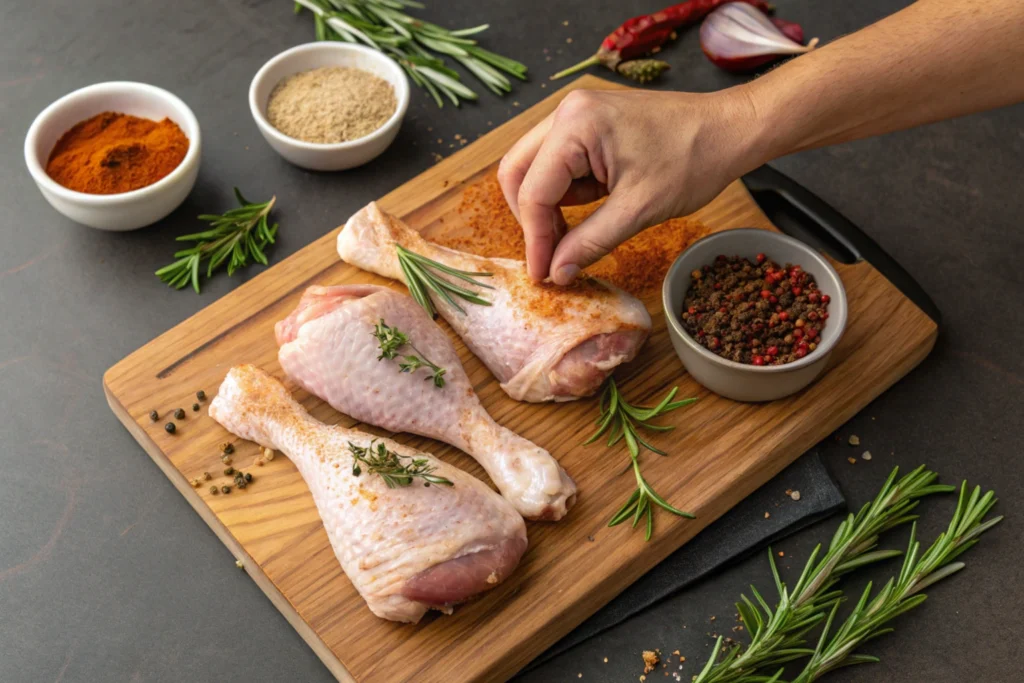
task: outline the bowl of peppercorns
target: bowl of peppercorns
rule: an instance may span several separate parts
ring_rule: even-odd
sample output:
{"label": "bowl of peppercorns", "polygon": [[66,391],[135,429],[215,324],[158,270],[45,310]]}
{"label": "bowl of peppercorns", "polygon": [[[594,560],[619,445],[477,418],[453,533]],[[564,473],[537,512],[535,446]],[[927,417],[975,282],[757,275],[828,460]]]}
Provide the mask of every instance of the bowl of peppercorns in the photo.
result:
{"label": "bowl of peppercorns", "polygon": [[751,402],[775,400],[792,394],[812,383],[826,368],[831,352],[844,331],[847,315],[847,299],[840,277],[825,257],[799,240],[783,234],[762,229],[744,228],[718,232],[697,241],[681,254],[669,270],[663,286],[663,301],[671,342],[689,374],[708,389],[730,399]]}

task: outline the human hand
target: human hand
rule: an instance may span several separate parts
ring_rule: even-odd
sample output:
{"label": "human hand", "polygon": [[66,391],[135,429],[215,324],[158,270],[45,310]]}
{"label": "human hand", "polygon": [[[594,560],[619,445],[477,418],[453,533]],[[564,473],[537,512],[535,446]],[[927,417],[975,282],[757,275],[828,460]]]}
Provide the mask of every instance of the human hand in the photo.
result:
{"label": "human hand", "polygon": [[[555,284],[570,284],[581,269],[593,263],[639,231],[675,216],[689,214],[707,204],[730,182],[759,164],[755,132],[756,114],[742,86],[711,94],[698,94],[640,91],[575,91],[566,96],[555,111],[523,137],[502,159],[497,176],[508,204],[524,230],[528,271],[535,281],[550,277]],[[608,200],[582,223],[567,234],[560,206],[588,203],[608,194]]]}

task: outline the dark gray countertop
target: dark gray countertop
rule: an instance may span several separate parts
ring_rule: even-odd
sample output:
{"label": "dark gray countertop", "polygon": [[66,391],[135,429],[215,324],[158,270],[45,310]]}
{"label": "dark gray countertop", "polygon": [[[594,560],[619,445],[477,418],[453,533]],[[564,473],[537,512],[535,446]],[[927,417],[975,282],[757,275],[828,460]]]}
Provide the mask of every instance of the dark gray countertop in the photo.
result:
{"label": "dark gray countertop", "polygon": [[[444,23],[492,23],[486,45],[529,63],[535,78],[503,101],[484,94],[479,105],[440,111],[415,88],[409,116],[395,145],[364,169],[342,174],[312,174],[290,167],[265,146],[249,116],[246,94],[250,77],[267,58],[312,36],[311,20],[292,17],[288,1],[6,3],[0,11],[0,151],[0,204],[5,208],[0,257],[0,681],[330,680],[328,672],[229,554],[108,410],[100,385],[102,372],[126,354],[219,297],[257,270],[209,283],[201,296],[168,290],[151,273],[171,257],[173,236],[195,228],[194,214],[227,206],[233,184],[254,198],[277,193],[282,234],[272,258],[277,261],[332,228],[357,208],[426,169],[457,133],[472,138],[550,93],[543,78],[555,67],[583,58],[626,13],[654,10],[665,0],[624,3],[609,0],[497,3],[437,0],[423,16]],[[1011,540],[1020,537],[1021,439],[1024,398],[1024,301],[1021,172],[1024,167],[1024,109],[1020,106],[877,139],[794,156],[776,163],[871,234],[922,283],[946,315],[938,347],[923,364],[818,448],[851,501],[858,504],[873,494],[891,467],[927,463],[953,481],[964,478],[998,490],[1008,521],[967,556],[967,572],[932,590],[928,603],[898,623],[898,632],[871,644],[882,664],[837,673],[828,681],[1017,681],[1019,668],[1003,633],[1020,615],[1022,554]],[[176,92],[194,109],[204,133],[200,182],[184,206],[157,226],[130,234],[107,234],[71,225],[45,204],[23,167],[22,139],[34,115],[57,97],[88,83],[121,79],[146,81]],[[528,681],[636,681],[642,649],[681,650],[688,658],[686,681],[711,648],[705,633],[732,624],[733,602],[751,581],[769,591],[770,575],[763,554],[741,562],[530,673]],[[885,0],[852,3],[779,0],[780,12],[827,42],[907,4]],[[674,67],[661,87],[705,91],[735,82],[705,62],[692,31],[666,54]],[[781,544],[783,572],[794,572],[817,542],[827,540],[837,522],[833,518]],[[951,512],[952,500],[927,501],[921,536],[931,540]],[[873,461],[846,462],[867,448]],[[861,449],[846,446],[848,434],[860,435]],[[904,544],[906,532],[888,538],[889,546]]]}

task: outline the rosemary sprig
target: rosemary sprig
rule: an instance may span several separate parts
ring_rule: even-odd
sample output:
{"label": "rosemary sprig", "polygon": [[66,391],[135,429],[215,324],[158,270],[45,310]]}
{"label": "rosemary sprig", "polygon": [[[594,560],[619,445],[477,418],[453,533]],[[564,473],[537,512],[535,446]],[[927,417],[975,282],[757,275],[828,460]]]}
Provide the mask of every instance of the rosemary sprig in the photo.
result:
{"label": "rosemary sprig", "polygon": [[453,482],[445,478],[432,474],[436,469],[427,459],[403,456],[387,448],[385,444],[374,439],[368,447],[360,447],[348,441],[350,451],[354,459],[352,473],[357,477],[362,474],[362,467],[365,466],[368,473],[380,476],[389,488],[405,487],[410,485],[415,478],[423,479],[425,487],[431,484],[454,486]]}
{"label": "rosemary sprig", "polygon": [[438,271],[483,288],[494,289],[492,286],[479,282],[475,278],[493,276],[488,272],[468,272],[455,269],[410,251],[396,243],[395,247],[399,262],[411,295],[426,311],[433,318],[437,318],[437,311],[430,297],[430,291],[440,296],[450,305],[465,315],[465,310],[453,299],[452,294],[467,301],[480,305],[490,306],[491,303],[474,292],[441,277],[434,271]]}
{"label": "rosemary sprig", "polygon": [[423,9],[424,5],[413,0],[295,0],[294,7],[296,14],[304,7],[313,13],[316,40],[336,40],[353,43],[361,43],[389,55],[406,71],[415,83],[429,92],[439,107],[443,107],[442,94],[458,107],[461,100],[476,100],[477,94],[461,82],[459,74],[447,66],[442,55],[451,57],[461,64],[490,90],[500,96],[511,90],[511,83],[504,73],[525,81],[527,67],[519,62],[479,47],[476,40],[469,37],[481,33],[490,27],[486,24],[458,30],[451,30],[411,17],[402,10],[409,8]]}
{"label": "rosemary sprig", "polygon": [[177,237],[175,240],[196,242],[195,246],[177,251],[174,255],[177,260],[154,272],[162,281],[179,290],[191,282],[196,294],[200,292],[200,265],[203,260],[207,260],[206,278],[211,277],[214,271],[226,261],[229,277],[236,270],[249,264],[250,260],[266,265],[268,261],[264,251],[267,246],[274,243],[279,224],[268,225],[268,216],[277,200],[274,196],[267,202],[256,204],[250,202],[234,187],[235,195],[241,206],[222,215],[199,215],[199,219],[210,223],[212,227],[206,231]]}
{"label": "rosemary sprig", "polygon": [[966,564],[955,560],[977,543],[981,535],[1003,520],[1002,516],[983,520],[997,501],[992,490],[983,495],[979,486],[969,492],[966,480],[961,486],[958,504],[949,526],[922,555],[920,544],[916,539],[916,522],[912,527],[910,539],[901,570],[897,578],[889,580],[875,597],[869,601],[872,587],[869,582],[851,614],[829,639],[838,605],[833,607],[811,659],[792,683],[811,683],[830,671],[845,666],[880,661],[874,656],[855,653],[858,648],[868,641],[894,630],[884,625],[896,617],[919,606],[928,597],[920,591],[962,570]]}
{"label": "rosemary sprig", "polygon": [[608,526],[616,526],[631,518],[634,529],[646,516],[645,540],[649,541],[653,533],[653,504],[678,516],[693,519],[694,515],[675,508],[654,490],[641,473],[639,458],[641,446],[662,456],[668,455],[641,437],[637,431],[638,427],[662,432],[672,430],[674,426],[650,424],[650,420],[692,403],[698,399],[693,398],[676,401],[672,400],[678,391],[678,387],[673,388],[659,404],[653,407],[633,406],[622,397],[612,376],[608,378],[599,401],[600,416],[597,421],[598,429],[583,445],[593,443],[607,431],[609,432],[607,446],[612,447],[623,439],[629,452],[637,486],[628,500],[610,520]]}
{"label": "rosemary sprig", "polygon": [[751,587],[756,604],[744,595],[736,606],[751,636],[751,643],[744,649],[740,646],[732,647],[720,660],[721,638],[713,651],[713,656],[693,683],[750,683],[763,678],[751,678],[759,668],[778,665],[813,654],[814,650],[804,648],[804,636],[825,618],[828,612],[842,597],[842,592],[833,588],[841,576],[859,567],[900,555],[898,550],[876,550],[880,534],[895,527],[918,519],[912,512],[923,496],[954,491],[956,487],[934,484],[939,476],[922,465],[898,480],[898,468],[894,469],[873,501],[864,505],[857,513],[848,515],[836,531],[825,555],[818,561],[821,545],[815,548],[798,580],[791,590],[781,581],[771,551],[769,557],[779,599],[777,607],[773,611],[756,589]]}
{"label": "rosemary sprig", "polygon": [[438,366],[428,359],[422,352],[409,342],[408,337],[398,329],[387,325],[381,318],[373,333],[377,339],[381,353],[378,357],[378,361],[385,359],[394,360],[398,354],[400,348],[407,345],[420,355],[403,355],[399,367],[400,372],[412,373],[422,367],[428,367],[432,372],[432,376],[425,379],[432,379],[436,388],[443,388],[445,384],[444,375],[446,370]]}

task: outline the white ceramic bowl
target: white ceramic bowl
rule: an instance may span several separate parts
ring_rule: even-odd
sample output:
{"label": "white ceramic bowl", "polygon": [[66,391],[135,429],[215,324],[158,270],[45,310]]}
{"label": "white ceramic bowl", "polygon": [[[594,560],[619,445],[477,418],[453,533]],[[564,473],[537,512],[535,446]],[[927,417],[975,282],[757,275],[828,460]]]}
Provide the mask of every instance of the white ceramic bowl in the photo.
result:
{"label": "white ceramic bowl", "polygon": [[[198,172],[201,152],[201,139],[199,125],[193,113],[183,101],[166,90],[147,84],[132,82],[106,82],[85,87],[68,94],[51,104],[38,115],[31,125],[25,140],[24,153],[29,171],[46,200],[59,212],[74,221],[93,228],[112,231],[133,230],[156,222],[179,206],[194,186]],[[167,117],[178,125],[189,140],[189,148],[182,162],[171,173],[151,185],[129,192],[105,195],[76,192],[60,185],[46,174],[45,167],[53,148],[61,136],[75,124],[106,111],[118,112],[159,121]]]}
{"label": "white ceramic bowl", "polygon": [[[822,255],[799,240],[780,233],[758,229],[734,229],[715,233],[694,243],[678,257],[668,272],[663,287],[663,304],[671,341],[684,366],[694,379],[715,393],[735,400],[752,402],[774,400],[796,393],[814,381],[826,367],[830,354],[844,331],[847,318],[847,298],[839,275]],[[683,327],[680,318],[692,271],[712,263],[719,254],[744,257],[754,260],[758,252],[777,262],[798,264],[813,277],[820,291],[830,296],[829,316],[816,349],[803,358],[784,365],[772,366],[755,366],[724,359],[697,343]]]}
{"label": "white ceramic bowl", "polygon": [[[391,143],[397,134],[409,104],[409,88],[407,78],[401,67],[388,57],[368,47],[328,41],[300,45],[280,53],[265,64],[253,78],[249,92],[249,101],[251,113],[261,133],[273,149],[291,163],[310,170],[327,171],[343,170],[361,165],[380,155]],[[266,117],[267,104],[273,89],[287,76],[321,67],[352,67],[365,70],[385,80],[393,86],[397,102],[396,111],[382,127],[359,139],[338,143],[310,143],[285,135],[270,124]]]}

